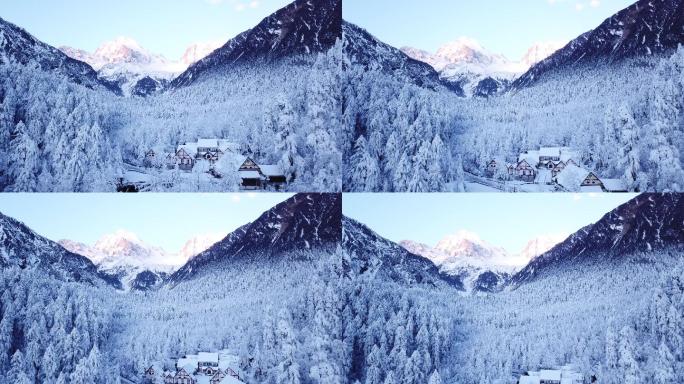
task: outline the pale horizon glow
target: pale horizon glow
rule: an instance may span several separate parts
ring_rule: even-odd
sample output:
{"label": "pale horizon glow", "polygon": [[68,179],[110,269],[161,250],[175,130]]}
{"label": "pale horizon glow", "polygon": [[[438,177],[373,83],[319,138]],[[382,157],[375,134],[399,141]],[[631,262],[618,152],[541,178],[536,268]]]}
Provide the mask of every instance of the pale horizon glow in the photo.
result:
{"label": "pale horizon glow", "polygon": [[406,46],[425,50],[434,54],[439,47],[462,37],[474,39],[484,48],[494,53],[501,54],[514,61],[521,59],[528,49],[535,44],[560,41],[567,42],[598,26],[606,19],[635,2],[635,0],[519,0],[513,1],[449,0],[404,1],[384,0],[344,0],[343,18],[365,29],[380,40],[397,48]]}
{"label": "pale horizon glow", "polygon": [[55,47],[67,46],[92,53],[103,43],[122,37],[132,38],[144,48],[155,54],[160,54],[170,60],[178,60],[191,44],[220,41],[224,43],[242,32],[252,28],[269,15],[288,4],[292,0],[180,0],[176,1],[156,0],[121,0],[114,2],[95,2],[88,0],[47,1],[41,0],[23,0],[19,1],[7,1],[3,4],[0,17],[22,28],[40,40]]}
{"label": "pale horizon glow", "polygon": [[200,193],[184,194],[88,194],[36,193],[14,194],[0,194],[0,212],[22,222],[38,234],[55,242],[65,239],[91,245],[103,236],[122,230],[133,233],[144,243],[160,248],[169,253],[177,252],[189,240],[200,235],[215,233],[229,233],[256,219],[263,213],[288,198],[293,194],[259,193],[207,194]]}
{"label": "pale horizon glow", "polygon": [[636,194],[493,194],[470,193],[466,194],[344,194],[343,214],[366,225],[381,236],[397,243],[404,240],[414,241],[433,247],[443,238],[463,230],[474,233],[487,243],[503,248],[511,255],[518,254],[529,241],[539,236],[564,234],[569,235],[588,225],[593,223],[618,206],[634,198]]}

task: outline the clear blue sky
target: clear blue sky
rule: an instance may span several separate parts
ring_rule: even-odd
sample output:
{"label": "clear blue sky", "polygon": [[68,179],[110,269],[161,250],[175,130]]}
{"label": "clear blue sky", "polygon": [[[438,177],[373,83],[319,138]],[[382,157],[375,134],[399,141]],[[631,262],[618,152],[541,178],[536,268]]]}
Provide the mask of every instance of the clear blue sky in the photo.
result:
{"label": "clear blue sky", "polygon": [[466,230],[477,233],[483,240],[491,244],[503,247],[513,254],[519,252],[531,238],[547,234],[570,234],[587,225],[596,222],[605,214],[635,196],[631,194],[472,194],[345,194],[343,200],[343,214],[365,224],[380,235],[393,241],[412,240],[435,246],[440,239],[447,235]]}
{"label": "clear blue sky", "polygon": [[161,247],[170,252],[178,251],[187,240],[199,234],[229,232],[256,219],[265,211],[290,197],[292,195],[271,193],[255,194],[82,194],[19,194],[1,193],[0,198],[0,212],[23,222],[39,234],[52,240],[68,239],[91,244],[103,235],[124,229],[134,233],[144,242]]}
{"label": "clear blue sky", "polygon": [[226,41],[243,31],[253,27],[270,14],[288,4],[292,0],[128,0],[106,1],[80,0],[1,0],[0,17],[20,26],[41,40],[56,47],[65,45],[93,52],[102,42],[121,36],[134,38],[142,46],[153,52],[162,54],[171,59],[178,59],[191,43],[209,41]]}
{"label": "clear blue sky", "polygon": [[434,52],[440,46],[459,37],[464,36],[476,39],[483,47],[516,60],[521,58],[530,46],[536,42],[553,41],[568,41],[595,27],[618,11],[632,4],[636,0],[423,0],[419,1],[395,0],[344,0],[343,12],[345,20],[355,23],[385,42],[396,47],[410,46]]}

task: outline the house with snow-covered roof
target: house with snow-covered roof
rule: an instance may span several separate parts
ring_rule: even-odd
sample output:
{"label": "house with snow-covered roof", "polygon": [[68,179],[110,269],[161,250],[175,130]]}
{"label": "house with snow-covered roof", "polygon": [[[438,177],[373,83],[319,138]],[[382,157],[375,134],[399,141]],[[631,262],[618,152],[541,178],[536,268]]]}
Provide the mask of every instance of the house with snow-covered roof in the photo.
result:
{"label": "house with snow-covered roof", "polygon": [[531,371],[527,372],[520,377],[517,382],[519,384],[584,384],[584,378],[582,374],[578,372],[571,366],[566,366],[559,369],[545,369],[538,371]]}
{"label": "house with snow-covered roof", "polygon": [[267,165],[269,164],[260,165],[250,158],[246,158],[242,165],[239,168],[238,172],[242,181],[241,185],[243,189],[252,190],[265,189],[268,185],[273,186],[277,189],[287,183],[287,178],[279,165]]}
{"label": "house with snow-covered roof", "polygon": [[560,384],[561,380],[561,371],[559,370],[542,370],[539,372],[540,384]]}
{"label": "house with snow-covered roof", "polygon": [[574,165],[570,164],[563,169],[555,178],[556,183],[564,190],[570,192],[604,192],[605,190],[603,183],[599,177],[595,173]]}
{"label": "house with snow-covered roof", "polygon": [[539,150],[529,150],[519,155],[518,162],[525,160],[529,164],[537,168],[545,168],[551,170],[557,169],[560,163],[561,168],[571,162],[578,166],[578,153],[569,147],[540,147]]}
{"label": "house with snow-covered roof", "polygon": [[516,169],[517,178],[524,181],[530,182],[534,181],[537,174],[537,170],[529,163],[524,159],[517,164]]}
{"label": "house with snow-covered roof", "polygon": [[173,382],[169,384],[197,384],[197,381],[193,375],[192,375],[187,371],[182,368],[174,374]]}
{"label": "house with snow-covered roof", "polygon": [[545,164],[548,162],[556,162],[561,160],[561,147],[541,147],[539,151],[539,160],[538,158],[540,164]]}
{"label": "house with snow-covered roof", "polygon": [[192,154],[196,153],[194,146],[188,145],[183,145],[178,148],[175,155],[176,163],[179,169],[186,171],[190,171],[194,168],[195,164],[195,156]]}
{"label": "house with snow-covered roof", "polygon": [[197,356],[197,371],[208,375],[212,375],[219,370],[219,353],[201,352]]}
{"label": "house with snow-covered roof", "polygon": [[239,370],[240,362],[240,358],[227,350],[216,352],[200,352],[196,354],[189,354],[177,359],[175,365],[176,369],[176,373],[164,372],[162,376],[164,384],[228,384],[241,383],[241,374]]}
{"label": "house with snow-covered roof", "polygon": [[609,179],[603,178],[601,180],[603,184],[604,188],[606,192],[620,193],[624,193],[629,191],[628,187],[624,180],[620,179]]}

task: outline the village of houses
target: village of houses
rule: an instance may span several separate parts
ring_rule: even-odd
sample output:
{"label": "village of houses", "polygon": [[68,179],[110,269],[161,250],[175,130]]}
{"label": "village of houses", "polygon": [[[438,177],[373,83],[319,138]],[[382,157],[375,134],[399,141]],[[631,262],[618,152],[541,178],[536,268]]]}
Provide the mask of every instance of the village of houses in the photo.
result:
{"label": "village of houses", "polygon": [[[241,180],[240,188],[244,190],[280,190],[284,188],[288,181],[280,166],[276,164],[262,164],[247,156],[243,155],[240,145],[228,140],[212,138],[213,139],[199,139],[195,142],[188,142],[178,145],[174,151],[166,151],[162,148],[151,148],[145,154],[143,164],[145,168],[165,168],[169,170],[177,169],[185,173],[192,173],[195,168],[201,169],[206,173],[207,177],[220,178],[220,173],[216,171],[215,166],[223,156],[236,156],[242,164],[237,171]],[[150,179],[144,169],[130,169],[126,176],[126,181],[131,184],[143,185]]]}
{"label": "village of houses", "polygon": [[585,377],[575,369],[575,367],[569,365],[556,369],[544,369],[537,371],[527,371],[522,374],[517,381],[517,384],[592,384],[597,383],[597,378],[594,376]]}
{"label": "village of houses", "polygon": [[487,165],[485,171],[486,178],[470,180],[484,186],[509,192],[547,192],[551,191],[568,192],[586,192],[590,193],[611,192],[627,192],[627,188],[623,180],[604,178],[582,167],[578,154],[570,147],[542,147],[537,150],[529,150],[519,155],[516,163],[508,163],[492,159]]}
{"label": "village of houses", "polygon": [[176,360],[174,370],[165,370],[158,364],[146,368],[143,374],[145,384],[243,384],[243,376],[238,367],[240,358],[226,350],[217,352],[201,352],[195,355],[187,355]]}

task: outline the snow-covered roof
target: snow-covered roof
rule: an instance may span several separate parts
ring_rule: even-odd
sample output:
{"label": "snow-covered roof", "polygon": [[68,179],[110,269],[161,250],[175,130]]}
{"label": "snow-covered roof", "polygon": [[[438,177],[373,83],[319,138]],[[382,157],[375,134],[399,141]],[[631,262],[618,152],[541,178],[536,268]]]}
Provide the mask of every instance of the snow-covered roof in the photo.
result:
{"label": "snow-covered roof", "polygon": [[621,179],[601,179],[602,182],[606,190],[610,192],[625,192],[627,191],[627,187],[625,182]]}
{"label": "snow-covered roof", "polygon": [[573,161],[578,162],[578,158],[579,158],[577,153],[571,150],[563,150],[562,149],[560,158],[563,162],[567,163],[568,161],[572,159]]}
{"label": "snow-covered roof", "polygon": [[183,369],[189,373],[192,373],[197,367],[198,360],[198,356],[196,355],[189,355],[185,357],[178,359],[177,364],[177,368],[180,369],[178,370]]}
{"label": "snow-covered roof", "polygon": [[519,384],[540,384],[540,377],[538,376],[522,376],[519,381]]}
{"label": "snow-covered roof", "polygon": [[227,376],[222,380],[221,380],[219,384],[244,384],[243,382],[231,376]]}
{"label": "snow-covered roof", "polygon": [[230,151],[234,152],[238,152],[240,148],[240,145],[236,143],[224,139],[220,139],[219,141],[218,139],[218,145],[219,149],[223,152]]}
{"label": "snow-covered roof", "polygon": [[569,164],[556,176],[556,181],[559,185],[572,192],[576,192],[580,189],[582,182],[586,179],[590,172],[573,164]]}
{"label": "snow-covered roof", "polygon": [[231,368],[234,372],[239,373],[238,370],[240,360],[239,356],[237,356],[229,352],[225,351],[219,351],[219,368],[224,371],[228,368]]}
{"label": "snow-covered roof", "polygon": [[524,160],[531,165],[536,165],[539,161],[539,151],[529,151],[526,153],[524,153],[519,156],[518,161],[519,162],[523,161]]}
{"label": "snow-covered roof", "polygon": [[198,139],[197,143],[197,147],[201,147],[218,148],[218,140],[216,139]]}
{"label": "snow-covered roof", "polygon": [[271,177],[276,176],[284,176],[284,173],[279,165],[259,165],[259,167],[264,175]]}
{"label": "snow-covered roof", "polygon": [[197,143],[186,143],[188,144],[183,144],[178,146],[177,152],[183,149],[188,155],[193,156],[197,153],[197,147],[198,147]]}
{"label": "snow-covered roof", "polygon": [[239,171],[239,176],[243,179],[259,179],[261,178],[261,174],[257,171],[253,171],[241,170],[243,171]]}
{"label": "snow-covered roof", "polygon": [[542,380],[547,381],[560,381],[561,377],[561,371],[559,370],[542,370],[541,369],[539,378]]}
{"label": "snow-covered roof", "polygon": [[219,353],[201,352],[198,355],[198,360],[199,362],[203,362],[218,363],[219,359]]}
{"label": "snow-covered roof", "polygon": [[541,147],[539,151],[539,156],[550,157],[559,157],[561,152],[561,148],[557,147]]}

